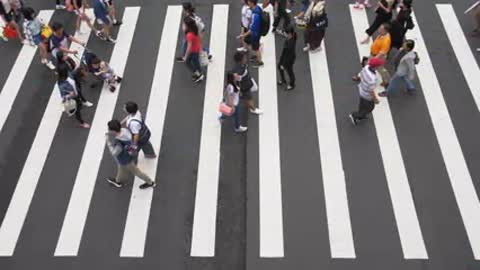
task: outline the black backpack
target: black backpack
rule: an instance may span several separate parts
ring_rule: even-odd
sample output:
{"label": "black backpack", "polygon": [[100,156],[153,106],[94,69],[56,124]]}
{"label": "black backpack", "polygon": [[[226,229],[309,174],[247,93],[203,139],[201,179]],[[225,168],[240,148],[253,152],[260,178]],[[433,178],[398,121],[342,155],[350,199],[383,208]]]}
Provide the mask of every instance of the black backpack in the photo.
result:
{"label": "black backpack", "polygon": [[261,15],[261,21],[260,32],[261,36],[266,36],[268,33],[270,29],[270,16],[268,12],[262,10]]}

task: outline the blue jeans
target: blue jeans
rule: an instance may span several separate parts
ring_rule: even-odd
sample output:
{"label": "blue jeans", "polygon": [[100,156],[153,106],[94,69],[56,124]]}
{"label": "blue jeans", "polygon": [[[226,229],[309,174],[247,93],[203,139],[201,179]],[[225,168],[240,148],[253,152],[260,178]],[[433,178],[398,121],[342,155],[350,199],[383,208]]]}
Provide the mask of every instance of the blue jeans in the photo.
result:
{"label": "blue jeans", "polygon": [[[238,105],[234,107],[234,113],[232,115],[234,118],[234,129],[238,129],[240,127],[239,110],[240,106]],[[227,116],[222,114],[221,119],[223,120],[227,118]]]}
{"label": "blue jeans", "polygon": [[199,53],[190,53],[187,59],[186,58],[186,62],[188,66],[192,72],[200,72],[201,70],[199,59]]}
{"label": "blue jeans", "polygon": [[413,91],[415,90],[415,86],[411,80],[406,76],[399,76],[396,74],[392,77],[386,90],[387,93],[390,94],[397,90],[400,86],[400,83],[403,81],[408,91]]}

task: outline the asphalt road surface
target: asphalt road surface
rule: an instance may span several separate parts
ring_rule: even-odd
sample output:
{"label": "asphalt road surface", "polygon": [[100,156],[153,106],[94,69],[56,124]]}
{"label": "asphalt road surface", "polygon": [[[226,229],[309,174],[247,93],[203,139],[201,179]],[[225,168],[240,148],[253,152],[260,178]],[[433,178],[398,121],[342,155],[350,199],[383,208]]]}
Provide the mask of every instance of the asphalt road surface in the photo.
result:
{"label": "asphalt road surface", "polygon": [[[370,119],[354,127],[347,115],[357,107],[358,97],[357,88],[350,78],[360,69],[359,60],[368,50],[368,45],[358,44],[369,21],[373,21],[374,11],[352,10],[347,0],[327,0],[329,23],[323,51],[309,54],[302,52],[303,40],[300,30],[295,69],[298,87],[289,93],[276,85],[276,62],[281,52],[283,38],[269,34],[262,40],[265,66],[251,71],[260,88],[255,97],[265,114],[258,116],[241,111],[241,121],[250,128],[246,134],[233,134],[231,118],[221,126],[217,120],[217,108],[222,96],[224,71],[233,68],[233,54],[238,46],[241,0],[216,0],[196,1],[197,13],[205,21],[207,29],[203,41],[213,55],[205,81],[198,84],[192,82],[185,64],[173,61],[181,49],[181,1],[117,0],[117,16],[125,23],[112,31],[117,44],[106,44],[86,31],[79,38],[89,42],[87,47],[109,63],[124,79],[117,92],[111,93],[101,86],[84,88],[84,94],[95,106],[83,110],[85,120],[93,126],[88,130],[78,128],[75,120],[63,114],[54,74],[42,65],[35,49],[13,41],[0,43],[0,270],[57,269],[274,270],[300,269],[363,270],[381,269],[402,270],[480,270],[480,155],[478,139],[480,135],[480,74],[477,51],[480,39],[467,35],[474,27],[473,19],[463,13],[474,0],[414,0],[415,28],[406,35],[416,41],[416,50],[420,56],[415,83],[418,91],[410,97],[401,91],[381,100]],[[124,189],[115,189],[104,178],[115,174],[115,165],[103,142],[107,120],[124,117],[123,104],[130,100],[137,102],[152,132],[152,143],[159,154],[156,160],[139,159],[139,166],[159,183],[154,190],[138,190],[139,179],[132,180]],[[74,16],[66,11],[54,11],[54,0],[25,0],[48,20],[64,22],[67,33],[74,33]]]}

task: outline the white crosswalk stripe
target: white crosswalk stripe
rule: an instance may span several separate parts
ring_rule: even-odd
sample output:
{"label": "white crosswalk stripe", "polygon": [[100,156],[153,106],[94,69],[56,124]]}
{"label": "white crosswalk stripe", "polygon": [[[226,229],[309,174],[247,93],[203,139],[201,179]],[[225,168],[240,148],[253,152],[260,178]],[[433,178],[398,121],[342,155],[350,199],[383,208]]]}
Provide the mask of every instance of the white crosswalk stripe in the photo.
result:
{"label": "white crosswalk stripe", "polygon": [[[219,195],[221,183],[222,139],[221,126],[218,122],[218,104],[222,98],[228,51],[227,46],[232,35],[229,31],[232,7],[226,4],[214,4],[210,32],[210,53],[215,57],[209,65],[204,89],[203,111],[198,153],[198,170],[191,214],[191,233],[189,257],[215,257],[219,246]],[[323,181],[324,193],[317,196],[324,196],[330,255],[334,259],[356,259],[363,243],[356,242],[356,229],[350,217],[354,214],[349,205],[349,181],[357,181],[345,176],[346,167],[340,131],[342,119],[336,114],[339,110],[328,64],[340,60],[330,57],[328,49],[322,44],[322,51],[308,54],[310,74],[304,74],[312,83],[312,89],[301,89],[313,92],[312,110],[315,114],[316,138],[322,175],[308,175],[312,182]],[[258,133],[248,130],[248,137],[258,138],[258,210],[258,222],[254,225],[258,232],[258,258],[289,259],[288,201],[283,198],[289,192],[282,184],[282,170],[289,165],[282,162],[281,117],[276,76],[277,57],[275,44],[277,37],[269,32],[262,40],[264,66],[258,69],[258,104],[265,114],[258,116]],[[475,260],[480,260],[480,201],[460,143],[461,135],[457,134],[444,96],[421,31],[421,27],[414,16],[415,28],[407,33],[407,37],[416,40],[416,49],[421,60],[417,67],[417,73],[433,128],[454,195]],[[429,244],[425,226],[420,218],[413,192],[418,181],[407,174],[402,147],[399,138],[402,131],[396,127],[388,99],[382,99],[373,112],[375,131],[374,146],[378,145],[381,162],[376,169],[384,171],[393,214],[404,259],[429,260]],[[60,233],[56,242],[54,256],[78,256],[88,222],[87,216],[93,207],[92,200],[104,153],[106,124],[122,104],[116,104],[121,86],[113,94],[104,85],[98,101],[92,125],[85,143],[72,190],[62,192],[71,193],[65,213],[61,213]],[[55,86],[37,130],[0,227],[0,257],[14,256],[16,248],[23,231],[37,187],[42,181],[42,171],[46,165],[63,112],[58,87]],[[180,5],[167,6],[163,27],[153,28],[151,35],[161,35],[158,51],[146,52],[156,56],[146,112],[146,121],[152,133],[151,141],[158,157],[162,149],[168,108],[175,105],[170,97],[174,87],[174,57],[179,45],[182,9]],[[138,186],[144,182],[135,177],[129,200],[121,246],[112,248],[119,251],[119,257],[143,258],[150,239],[151,218],[158,194],[154,189],[140,190]],[[451,4],[437,4],[436,7],[454,53],[478,110],[480,104],[480,70]],[[32,64],[37,49],[29,46],[22,46],[0,93],[0,139],[7,121],[27,73],[34,68]],[[122,75],[129,64],[130,50],[134,43],[140,41],[135,38],[141,7],[126,7],[123,14],[123,22],[109,62],[118,75]],[[352,52],[355,57],[369,56],[371,41],[363,46],[360,42],[368,25],[367,13],[348,5],[358,51]],[[140,154],[138,164],[139,168],[158,182],[158,189],[163,181],[182,181],[183,179],[164,179],[157,169],[162,159],[146,159]],[[75,36],[83,42],[89,41],[91,30],[82,24],[83,34]],[[50,21],[54,11],[44,10],[38,14],[45,21]],[[316,205],[305,205],[305,212],[317,211]],[[83,53],[84,48],[72,43],[71,48]],[[87,10],[88,16],[93,17],[93,10]]]}

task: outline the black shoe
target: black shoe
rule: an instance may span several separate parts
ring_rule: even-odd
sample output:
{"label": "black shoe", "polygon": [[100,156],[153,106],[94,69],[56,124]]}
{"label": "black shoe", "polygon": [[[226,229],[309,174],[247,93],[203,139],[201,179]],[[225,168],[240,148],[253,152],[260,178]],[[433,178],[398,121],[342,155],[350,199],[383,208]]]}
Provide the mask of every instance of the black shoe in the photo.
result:
{"label": "black shoe", "polygon": [[210,53],[208,56],[208,60],[212,60],[213,57]]}
{"label": "black shoe", "polygon": [[122,25],[123,22],[118,20],[112,24],[115,26],[119,26]]}
{"label": "black shoe", "polygon": [[353,115],[351,114],[349,114],[349,117],[352,123],[352,124],[356,126],[357,125],[357,121]]}
{"label": "black shoe", "polygon": [[116,88],[116,87],[112,85],[112,86],[109,87],[110,92],[114,93],[112,92],[115,92]]}
{"label": "black shoe", "polygon": [[118,188],[124,187],[123,186],[123,184],[118,182],[117,182],[115,178],[107,177],[106,179],[109,183]]}
{"label": "black shoe", "polygon": [[122,83],[120,82],[124,79],[122,77],[118,76],[116,76],[116,82],[118,83]]}
{"label": "black shoe", "polygon": [[277,30],[274,26],[272,29],[272,33],[276,33],[277,31]]}
{"label": "black shoe", "polygon": [[140,189],[146,189],[151,187],[152,188],[156,186],[156,182],[152,182],[151,184],[145,183],[139,186]]}
{"label": "black shoe", "polygon": [[182,58],[184,57],[177,57],[175,58],[176,62],[184,62],[186,61]]}
{"label": "black shoe", "polygon": [[252,65],[254,68],[258,68],[263,66],[265,64],[261,61],[257,61]]}
{"label": "black shoe", "polygon": [[196,83],[198,83],[204,80],[205,76],[202,74],[200,74],[200,75],[196,77],[195,82]]}

